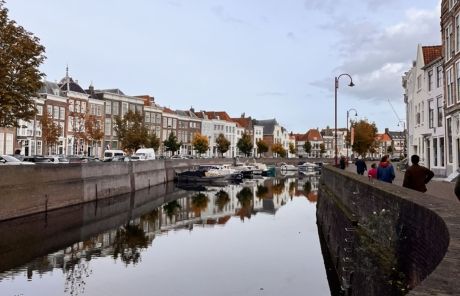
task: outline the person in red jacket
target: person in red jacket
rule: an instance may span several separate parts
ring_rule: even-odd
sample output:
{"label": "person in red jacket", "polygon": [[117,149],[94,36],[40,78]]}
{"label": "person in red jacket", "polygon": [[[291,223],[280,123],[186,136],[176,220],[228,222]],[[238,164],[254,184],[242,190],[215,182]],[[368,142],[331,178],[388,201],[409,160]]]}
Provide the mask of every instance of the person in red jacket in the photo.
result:
{"label": "person in red jacket", "polygon": [[431,170],[418,164],[420,159],[418,155],[412,155],[411,158],[412,165],[406,171],[404,176],[403,187],[405,187],[422,192],[427,192],[426,184],[433,178],[434,174]]}
{"label": "person in red jacket", "polygon": [[368,172],[368,176],[370,180],[372,179],[376,179],[377,177],[377,168],[375,163],[374,162],[371,166],[371,168]]}

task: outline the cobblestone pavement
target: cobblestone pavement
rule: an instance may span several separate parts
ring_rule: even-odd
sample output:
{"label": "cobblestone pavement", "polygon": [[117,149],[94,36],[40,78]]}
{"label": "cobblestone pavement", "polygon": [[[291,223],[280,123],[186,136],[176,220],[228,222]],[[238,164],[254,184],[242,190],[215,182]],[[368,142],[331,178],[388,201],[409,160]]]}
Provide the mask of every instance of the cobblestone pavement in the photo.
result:
{"label": "cobblestone pavement", "polygon": [[[434,180],[435,178],[426,185],[428,190],[426,193],[436,197],[443,198],[457,202],[458,200],[454,193],[454,188],[455,182],[449,182],[441,180]],[[396,169],[396,165],[394,163],[395,171],[396,176],[393,184],[401,186],[403,181],[404,173]],[[356,166],[350,163],[346,170],[352,172],[356,172]],[[378,166],[378,161],[365,161],[369,170],[371,165],[371,164],[375,162]],[[367,177],[367,172],[365,172],[365,176]],[[425,193],[421,193],[422,195]]]}

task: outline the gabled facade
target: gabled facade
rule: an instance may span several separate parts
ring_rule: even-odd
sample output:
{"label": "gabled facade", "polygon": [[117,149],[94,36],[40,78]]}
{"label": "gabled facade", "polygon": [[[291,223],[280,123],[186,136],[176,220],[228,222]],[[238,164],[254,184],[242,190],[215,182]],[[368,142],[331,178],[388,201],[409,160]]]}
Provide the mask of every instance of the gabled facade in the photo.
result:
{"label": "gabled facade", "polygon": [[[443,71],[442,46],[423,46],[419,45],[417,49],[417,57],[413,64],[413,66],[403,77],[403,85],[405,92],[404,98],[406,105],[407,127],[408,136],[407,141],[407,155],[409,156],[416,154],[420,156],[421,163],[434,171],[436,175],[443,176],[447,175],[445,156],[445,138],[444,115],[444,99],[443,92],[444,86]],[[454,94],[453,85],[449,83],[447,95],[450,102]],[[453,78],[450,67],[446,77],[449,81]],[[395,151],[399,146],[394,146]]]}

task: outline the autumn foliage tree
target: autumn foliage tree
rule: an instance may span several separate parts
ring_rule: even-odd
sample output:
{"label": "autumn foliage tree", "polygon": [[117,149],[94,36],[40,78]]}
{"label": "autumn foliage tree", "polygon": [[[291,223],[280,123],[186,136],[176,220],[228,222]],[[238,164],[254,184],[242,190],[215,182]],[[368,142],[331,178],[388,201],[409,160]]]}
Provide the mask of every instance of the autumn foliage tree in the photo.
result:
{"label": "autumn foliage tree", "polygon": [[199,133],[195,133],[192,142],[192,144],[194,148],[198,153],[201,157],[201,154],[205,153],[209,148],[209,142],[207,136],[203,135]]}
{"label": "autumn foliage tree", "polygon": [[256,143],[259,155],[263,154],[267,152],[268,152],[269,148],[268,144],[263,140],[261,139],[259,139]]}
{"label": "autumn foliage tree", "polygon": [[219,153],[221,153],[222,158],[223,156],[223,154],[227,152],[229,150],[231,143],[224,135],[225,134],[220,133],[218,137],[216,139],[216,146]]}
{"label": "autumn foliage tree", "polygon": [[148,134],[148,130],[144,123],[143,116],[138,112],[134,112],[130,109],[123,117],[115,116],[115,123],[114,128],[116,132],[122,148],[131,151],[135,151],[141,147],[147,145]]}
{"label": "autumn foliage tree", "polygon": [[371,148],[375,146],[375,137],[377,132],[377,128],[375,123],[370,123],[366,120],[360,120],[352,124],[352,128],[354,128],[354,142],[352,146],[352,150],[360,155],[364,156]]}
{"label": "autumn foliage tree", "polygon": [[253,148],[253,145],[252,140],[250,135],[246,133],[243,133],[242,138],[238,140],[237,145],[238,149],[247,156],[250,154]]}
{"label": "autumn foliage tree", "polygon": [[287,152],[284,148],[281,143],[276,143],[272,145],[272,152],[275,153],[281,157],[285,157]]}
{"label": "autumn foliage tree", "polygon": [[294,154],[296,154],[295,144],[293,143],[289,143],[289,153]]}
{"label": "autumn foliage tree", "polygon": [[61,130],[60,126],[55,123],[54,122],[50,115],[45,111],[43,115],[40,120],[41,127],[42,131],[42,140],[45,147],[44,147],[43,151],[44,151],[48,152],[45,154],[49,154],[49,151],[52,146],[57,145],[61,131]]}
{"label": "autumn foliage tree", "polygon": [[102,141],[104,137],[104,131],[102,128],[100,121],[98,121],[96,116],[94,115],[87,115],[85,119],[85,137],[88,142],[89,143],[93,144],[95,143],[97,148],[98,143],[101,143],[101,147],[102,145]]}
{"label": "autumn foliage tree", "polygon": [[39,71],[39,67],[43,62],[45,58],[44,54],[45,48],[39,43],[39,39],[12,20],[8,19],[8,10],[5,6],[5,0],[0,0],[0,126],[7,127],[14,126],[18,127],[18,119],[29,121],[33,119],[36,111],[32,97],[34,97],[42,85],[41,80],[43,74]]}

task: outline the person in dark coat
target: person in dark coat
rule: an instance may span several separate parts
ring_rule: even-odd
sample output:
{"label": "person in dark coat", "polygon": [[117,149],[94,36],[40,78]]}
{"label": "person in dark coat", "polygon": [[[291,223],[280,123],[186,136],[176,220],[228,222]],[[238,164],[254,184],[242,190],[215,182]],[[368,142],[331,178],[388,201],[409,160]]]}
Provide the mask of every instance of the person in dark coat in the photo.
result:
{"label": "person in dark coat", "polygon": [[346,160],[344,156],[343,155],[340,159],[339,165],[340,169],[343,169],[343,171],[346,167]]}
{"label": "person in dark coat", "polygon": [[458,176],[456,182],[454,190],[455,194],[460,202],[460,176]]}
{"label": "person in dark coat", "polygon": [[426,184],[433,178],[434,174],[432,171],[425,167],[418,164],[420,159],[418,155],[412,155],[411,158],[412,165],[406,171],[404,176],[403,187],[409,188],[418,191],[423,192],[427,192]]}
{"label": "person in dark coat", "polygon": [[367,172],[367,166],[365,162],[362,158],[363,157],[359,156],[355,163],[357,171],[358,174],[363,175],[366,170]]}
{"label": "person in dark coat", "polygon": [[395,174],[394,169],[392,165],[389,161],[388,159],[388,155],[386,155],[381,158],[381,160],[377,169],[377,179],[391,184],[395,177]]}

